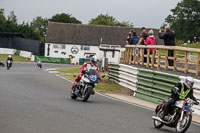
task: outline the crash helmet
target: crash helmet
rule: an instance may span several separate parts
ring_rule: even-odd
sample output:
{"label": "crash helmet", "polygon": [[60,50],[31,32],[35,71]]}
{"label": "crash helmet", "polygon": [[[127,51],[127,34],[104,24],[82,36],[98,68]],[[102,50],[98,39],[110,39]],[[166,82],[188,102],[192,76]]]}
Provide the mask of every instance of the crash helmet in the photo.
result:
{"label": "crash helmet", "polygon": [[8,58],[11,58],[13,56],[9,55],[8,54]]}
{"label": "crash helmet", "polygon": [[97,57],[95,56],[93,56],[93,58],[92,56],[90,60],[93,65],[96,65],[97,61]]}
{"label": "crash helmet", "polygon": [[194,79],[191,77],[186,77],[185,82],[184,80],[184,84],[189,88],[192,89],[194,83]]}

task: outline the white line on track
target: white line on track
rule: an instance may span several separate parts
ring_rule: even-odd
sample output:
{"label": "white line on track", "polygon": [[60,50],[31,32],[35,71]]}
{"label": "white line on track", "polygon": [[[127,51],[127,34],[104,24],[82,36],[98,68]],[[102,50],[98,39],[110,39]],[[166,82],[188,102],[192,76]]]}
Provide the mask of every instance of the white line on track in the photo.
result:
{"label": "white line on track", "polygon": [[[113,100],[122,102],[128,104],[132,105],[145,109],[149,110],[154,111],[154,109],[150,108],[137,104],[122,100],[115,98],[112,97],[98,92],[95,93],[99,95]],[[68,78],[63,77],[58,74],[54,74],[57,76],[69,82],[73,83],[73,81],[66,79]],[[199,126],[200,126],[200,123],[194,122],[191,123],[196,125]]]}

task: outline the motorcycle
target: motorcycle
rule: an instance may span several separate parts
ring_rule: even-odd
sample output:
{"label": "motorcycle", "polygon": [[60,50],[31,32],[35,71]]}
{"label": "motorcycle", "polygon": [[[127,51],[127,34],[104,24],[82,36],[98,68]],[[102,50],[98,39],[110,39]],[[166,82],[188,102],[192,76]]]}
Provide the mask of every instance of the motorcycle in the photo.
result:
{"label": "motorcycle", "polygon": [[9,70],[12,66],[12,61],[11,60],[7,60],[7,70]]}
{"label": "motorcycle", "polygon": [[[155,110],[156,114],[156,115],[151,118],[154,120],[154,127],[158,129],[159,129],[165,125],[165,126],[172,127],[176,128],[176,132],[179,133],[183,133],[187,131],[187,130],[190,126],[192,119],[192,112],[194,112],[194,109],[193,111],[192,107],[195,103],[196,102],[189,98],[186,98],[188,99],[180,100],[176,101],[174,105],[169,109],[168,115],[165,116],[163,121],[162,117],[165,105],[164,103],[157,106]],[[177,94],[181,96],[183,95],[179,94]]]}
{"label": "motorcycle", "polygon": [[5,65],[1,60],[0,62],[0,66],[5,67]]}
{"label": "motorcycle", "polygon": [[40,60],[39,62],[38,60],[37,65],[39,68],[42,68],[42,64]]}
{"label": "motorcycle", "polygon": [[[84,76],[83,75],[81,79],[73,89],[72,87],[71,94],[71,98],[73,99],[77,99],[78,97],[81,98],[82,102],[86,102],[89,98],[91,94],[94,95],[95,91],[94,92],[94,87],[99,83],[101,79],[99,77],[99,73],[94,69],[90,69],[87,71],[86,72]],[[106,76],[104,75],[101,77],[103,78]]]}

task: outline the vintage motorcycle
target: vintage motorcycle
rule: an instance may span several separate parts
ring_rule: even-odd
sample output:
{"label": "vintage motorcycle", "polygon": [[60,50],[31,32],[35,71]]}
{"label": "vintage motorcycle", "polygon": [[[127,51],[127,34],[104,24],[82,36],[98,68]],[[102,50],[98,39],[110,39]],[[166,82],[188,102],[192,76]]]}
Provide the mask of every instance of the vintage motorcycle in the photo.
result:
{"label": "vintage motorcycle", "polygon": [[[192,112],[194,112],[192,108],[193,105],[197,103],[188,97],[187,99],[181,100],[176,101],[174,105],[169,109],[168,115],[166,115],[167,121],[166,119],[164,120],[161,119],[163,114],[163,110],[165,105],[164,103],[157,106],[155,110],[156,114],[156,115],[151,118],[154,120],[154,127],[159,129],[165,125],[165,126],[172,127],[176,128],[176,132],[179,133],[183,133],[187,131],[187,130],[190,126],[192,119]],[[183,95],[179,94],[177,95],[181,95],[181,96]]]}
{"label": "vintage motorcycle", "polygon": [[[91,69],[87,70],[84,76],[83,75],[81,79],[73,89],[72,87],[71,94],[71,98],[73,99],[77,99],[77,97],[81,98],[82,101],[85,102],[88,100],[91,94],[94,95],[94,88],[101,80],[99,77],[99,73],[94,69]],[[105,76],[104,74],[101,78],[104,78]]]}

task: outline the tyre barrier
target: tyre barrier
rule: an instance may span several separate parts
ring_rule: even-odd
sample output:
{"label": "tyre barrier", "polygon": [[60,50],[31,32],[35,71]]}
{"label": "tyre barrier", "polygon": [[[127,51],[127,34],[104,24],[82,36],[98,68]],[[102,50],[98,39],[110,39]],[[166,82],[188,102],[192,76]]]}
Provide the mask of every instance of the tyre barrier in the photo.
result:
{"label": "tyre barrier", "polygon": [[[177,82],[183,81],[187,77],[179,76],[162,72],[154,71],[153,70],[141,69],[136,68],[129,65],[121,64],[109,64],[109,71],[108,75],[109,79],[110,80],[119,84],[122,86],[134,91],[134,96],[140,99],[141,99],[154,103],[158,104],[164,102],[162,101],[170,96],[170,94],[171,90]],[[198,100],[200,103],[200,80],[194,79],[194,95]],[[194,108],[195,114],[199,114],[200,116],[200,106],[195,104]]]}

